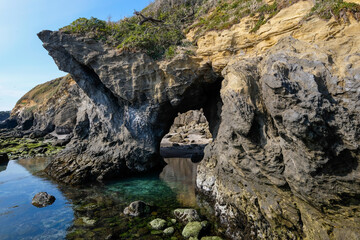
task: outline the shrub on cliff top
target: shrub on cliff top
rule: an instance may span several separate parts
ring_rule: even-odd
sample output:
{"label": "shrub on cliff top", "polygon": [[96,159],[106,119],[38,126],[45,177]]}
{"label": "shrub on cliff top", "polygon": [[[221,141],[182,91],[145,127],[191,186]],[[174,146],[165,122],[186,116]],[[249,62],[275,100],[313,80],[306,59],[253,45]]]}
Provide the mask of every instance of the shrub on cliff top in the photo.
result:
{"label": "shrub on cliff top", "polygon": [[[137,15],[133,16],[129,18],[125,18],[117,22],[106,22],[92,17],[91,19],[79,18],[69,25],[60,30],[68,33],[86,35],[93,38],[123,50],[136,51],[143,51],[155,59],[161,58],[170,46],[180,45],[185,37],[182,29],[189,23],[193,21],[194,16],[199,4],[203,0],[188,0],[174,1],[158,0],[151,4]],[[142,21],[146,18],[151,18],[157,21]]]}
{"label": "shrub on cliff top", "polygon": [[317,0],[312,10],[312,14],[316,14],[320,17],[325,19],[329,19],[333,16],[337,21],[341,18],[346,22],[348,22],[348,16],[349,12],[358,22],[360,19],[360,5],[353,3],[344,2],[343,0],[327,0],[321,1]]}
{"label": "shrub on cliff top", "polygon": [[[156,0],[140,12],[129,18],[125,18],[117,22],[103,21],[93,17],[89,19],[83,18],[79,18],[69,25],[60,30],[68,33],[84,35],[126,51],[142,51],[146,53],[154,59],[161,59],[164,55],[168,58],[174,55],[175,46],[181,45],[186,33],[192,30],[195,31],[195,41],[209,31],[226,29],[239,22],[244,17],[249,15],[257,19],[254,25],[250,31],[255,33],[259,28],[282,9],[301,0],[276,0],[269,4],[263,0]],[[347,21],[347,14],[350,13],[358,20],[360,20],[360,6],[356,4],[343,2],[343,0],[315,0],[315,5],[310,15],[317,15],[323,18],[328,19],[333,16],[337,20],[341,18]]]}

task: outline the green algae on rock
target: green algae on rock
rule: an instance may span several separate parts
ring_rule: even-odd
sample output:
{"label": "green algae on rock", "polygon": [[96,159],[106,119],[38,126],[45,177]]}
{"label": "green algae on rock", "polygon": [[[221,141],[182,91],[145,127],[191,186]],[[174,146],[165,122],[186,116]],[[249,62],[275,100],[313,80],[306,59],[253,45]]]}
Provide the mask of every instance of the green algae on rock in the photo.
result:
{"label": "green algae on rock", "polygon": [[191,237],[197,238],[198,237],[200,233],[203,228],[203,227],[201,223],[202,222],[195,221],[187,223],[182,232],[182,236],[187,239]]}
{"label": "green algae on rock", "polygon": [[45,143],[42,141],[37,139],[15,138],[9,138],[7,139],[0,139],[0,153],[7,153],[11,159],[15,159],[21,157],[47,156],[55,155],[61,151],[63,147],[54,146],[50,143]]}
{"label": "green algae on rock", "polygon": [[165,220],[160,218],[157,218],[153,220],[149,223],[152,229],[159,230],[161,230],[165,228],[166,226],[166,222]]}

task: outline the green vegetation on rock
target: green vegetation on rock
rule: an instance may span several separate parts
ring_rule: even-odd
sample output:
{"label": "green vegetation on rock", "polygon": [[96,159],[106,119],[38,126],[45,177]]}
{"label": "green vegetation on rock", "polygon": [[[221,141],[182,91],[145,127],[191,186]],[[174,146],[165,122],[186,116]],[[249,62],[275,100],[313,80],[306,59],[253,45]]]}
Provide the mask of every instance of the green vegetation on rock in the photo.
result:
{"label": "green vegetation on rock", "polygon": [[0,153],[7,153],[12,159],[20,157],[39,156],[47,156],[52,155],[57,153],[63,149],[62,147],[56,147],[52,145],[49,143],[45,143],[39,140],[28,139],[24,138],[11,138],[9,139],[0,139]]}
{"label": "green vegetation on rock", "polygon": [[[176,7],[164,7],[165,3],[160,2],[159,7],[155,6],[157,2],[151,4],[140,13],[142,16],[135,15],[129,18],[125,18],[117,22],[105,21],[100,20],[93,17],[89,19],[83,18],[79,18],[69,25],[60,30],[72,34],[87,35],[97,40],[113,46],[125,51],[143,51],[153,58],[157,59],[161,58],[170,46],[174,51],[174,46],[181,45],[184,38],[183,28],[192,19],[189,13],[195,11],[196,6],[192,5],[190,0],[185,2],[176,4]],[[142,22],[143,17],[155,19],[157,21],[148,21]]]}
{"label": "green vegetation on rock", "polygon": [[317,0],[312,10],[312,14],[315,14],[322,18],[327,19],[331,19],[329,18],[333,17],[337,20],[341,18],[344,19],[347,23],[348,19],[348,14],[351,14],[358,22],[360,19],[360,5],[353,3],[349,3],[345,2],[342,0],[329,0],[321,1]]}
{"label": "green vegetation on rock", "polygon": [[193,222],[189,222],[185,227],[182,232],[183,237],[186,238],[195,237],[196,239],[199,235],[199,234],[203,227],[201,223],[197,221]]}
{"label": "green vegetation on rock", "polygon": [[48,105],[55,104],[56,100],[57,100],[66,93],[68,86],[72,79],[69,74],[68,76],[58,78],[38,85],[33,88],[17,101],[15,108],[14,107],[13,112],[17,112],[19,109],[24,108],[24,111],[29,112],[33,112],[41,108],[47,109]]}
{"label": "green vegetation on rock", "polygon": [[[118,48],[123,51],[142,51],[146,53],[154,59],[160,59],[164,57],[171,59],[176,53],[176,47],[184,44],[185,34],[192,30],[195,31],[195,41],[209,31],[214,30],[222,30],[227,29],[240,22],[243,17],[250,16],[254,17],[255,24],[250,30],[250,32],[255,32],[264,24],[281,10],[299,1],[276,0],[269,3],[262,0],[221,0],[217,1],[211,0],[180,0],[176,1],[156,0],[140,12],[133,16],[116,22],[99,20],[93,17],[89,19],[85,18],[80,18],[71,23],[71,24],[60,29],[62,31],[70,34],[85,35],[99,41]],[[315,6],[309,16],[316,14],[323,18],[328,19],[334,16],[336,19],[341,18],[347,19],[347,13],[352,14],[358,21],[360,18],[360,6],[353,3],[346,3],[341,0],[315,0]]]}

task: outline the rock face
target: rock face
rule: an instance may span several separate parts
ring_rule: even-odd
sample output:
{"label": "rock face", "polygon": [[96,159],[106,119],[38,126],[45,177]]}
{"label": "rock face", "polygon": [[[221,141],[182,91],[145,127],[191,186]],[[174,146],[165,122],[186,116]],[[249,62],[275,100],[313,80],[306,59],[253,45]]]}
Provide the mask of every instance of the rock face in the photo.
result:
{"label": "rock face", "polygon": [[39,208],[45,207],[54,203],[55,199],[56,200],[54,196],[47,194],[49,193],[43,192],[39,192],[33,197],[32,201],[32,205],[33,205]]}
{"label": "rock face", "polygon": [[251,16],[222,32],[210,32],[197,41],[198,49],[195,56],[179,55],[170,61],[154,61],[144,54],[121,52],[88,38],[57,32],[43,31],[38,35],[61,70],[69,72],[80,88],[81,97],[72,139],[63,153],[46,168],[47,173],[53,177],[64,182],[76,184],[149,171],[163,165],[158,153],[161,139],[169,130],[178,112],[203,108],[214,140],[206,147],[204,160],[198,166],[197,185],[199,191],[212,199],[218,217],[226,230],[227,236],[237,239],[359,239],[360,203],[360,146],[360,94],[359,90],[360,76],[360,24],[350,19],[348,24],[341,24],[333,19],[328,22],[314,17],[303,22],[312,7],[311,1],[301,1],[280,12],[260,28],[256,34],[249,32]]}
{"label": "rock face", "polygon": [[339,77],[336,73],[336,67],[328,53],[316,46],[295,39],[291,37],[286,37],[260,57],[231,61],[222,72],[224,79],[221,90],[222,107],[221,122],[217,137],[205,150],[205,158],[198,168],[197,187],[214,198],[217,213],[223,223],[228,223],[227,234],[237,239],[249,237],[291,239],[307,237],[311,239],[327,239],[329,234],[336,239],[340,239],[343,234],[354,240],[360,236],[360,230],[355,223],[359,218],[360,169],[359,165],[360,141],[360,110],[359,93],[360,67],[352,64],[354,58],[359,59],[359,55],[350,55],[344,65],[349,67],[346,77]]}
{"label": "rock face", "polygon": [[84,94],[72,78],[68,74],[67,76],[53,80],[37,86],[31,90],[20,99],[12,111],[10,118],[1,123],[0,124],[0,128],[6,128],[11,130],[1,133],[2,138],[11,137],[19,137],[28,136],[32,138],[36,138],[43,137],[50,134],[61,139],[71,135],[75,127],[77,120],[77,112],[81,104],[81,100]]}
{"label": "rock face", "polygon": [[179,56],[168,62],[156,62],[151,59],[146,54],[121,52],[101,44],[91,39],[58,32],[44,31],[38,34],[40,38],[60,69],[70,73],[87,97],[82,98],[82,104],[79,108],[74,136],[64,154],[51,163],[46,170],[49,175],[64,182],[78,184],[96,180],[102,180],[116,176],[144,172],[155,169],[164,164],[159,155],[160,140],[168,131],[177,113],[202,108],[209,117],[209,122],[215,126],[218,120],[213,112],[218,110],[213,105],[220,85],[218,76],[213,73],[209,64],[199,64],[199,60],[183,55]]}

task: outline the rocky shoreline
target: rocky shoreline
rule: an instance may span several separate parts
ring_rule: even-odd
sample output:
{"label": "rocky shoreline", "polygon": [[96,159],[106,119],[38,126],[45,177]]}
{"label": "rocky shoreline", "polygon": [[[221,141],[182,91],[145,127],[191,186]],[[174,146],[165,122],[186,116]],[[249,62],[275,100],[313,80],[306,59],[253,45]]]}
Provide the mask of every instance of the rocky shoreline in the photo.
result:
{"label": "rocky shoreline", "polygon": [[[198,166],[196,183],[198,192],[206,196],[215,209],[214,213],[224,229],[224,234],[231,239],[360,239],[360,201],[360,65],[360,22],[350,17],[347,22],[334,18],[327,21],[316,17],[307,18],[314,8],[313,1],[297,1],[292,5],[282,9],[265,24],[260,25],[256,33],[247,30],[254,21],[253,16],[246,17],[237,24],[221,31],[210,31],[197,40],[195,31],[189,30],[187,38],[196,41],[196,51],[192,54],[178,53],[171,59],[156,60],[141,52],[120,51],[87,35],[73,34],[63,31],[43,31],[37,34],[59,69],[71,74],[54,82],[62,91],[43,96],[52,107],[55,94],[64,95],[62,105],[51,109],[49,118],[44,107],[38,106],[29,96],[21,99],[30,108],[37,106],[37,112],[32,112],[20,107],[13,111],[10,118],[0,123],[1,137],[8,134],[9,140],[0,143],[11,146],[14,137],[49,138],[63,136],[65,147],[45,169],[47,174],[58,181],[72,185],[106,181],[121,176],[132,176],[156,171],[166,165],[161,156],[174,157],[185,154],[197,161],[202,160]],[[21,149],[22,144],[33,144],[43,150],[28,150],[41,154],[52,152],[51,147],[40,142],[19,142],[13,147]],[[178,114],[203,109],[199,112],[192,112],[177,118]]]}

